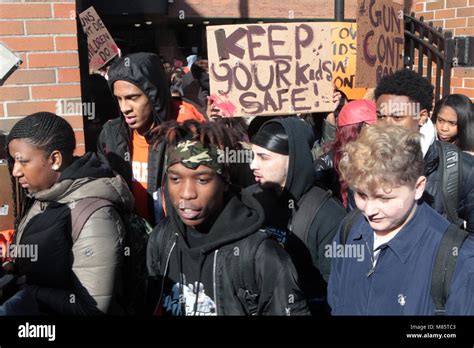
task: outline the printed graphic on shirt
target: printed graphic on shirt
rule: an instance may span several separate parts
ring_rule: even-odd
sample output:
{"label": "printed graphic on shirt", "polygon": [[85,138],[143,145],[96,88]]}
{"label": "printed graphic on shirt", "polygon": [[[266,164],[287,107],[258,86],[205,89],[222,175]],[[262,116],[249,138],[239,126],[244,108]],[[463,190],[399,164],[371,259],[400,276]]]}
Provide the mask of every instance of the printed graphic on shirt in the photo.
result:
{"label": "printed graphic on shirt", "polygon": [[274,227],[268,226],[270,227],[266,227],[266,231],[272,235],[280,244],[285,245],[287,237],[287,231],[282,229],[279,229]]}
{"label": "printed graphic on shirt", "polygon": [[146,186],[147,185],[148,167],[148,163],[138,162],[134,161],[132,162],[133,174],[133,180],[143,184]]}
{"label": "printed graphic on shirt", "polygon": [[[215,302],[205,293],[204,284],[195,282],[194,284],[182,285],[179,283],[174,284],[170,294],[164,297],[163,306],[164,310],[175,316],[185,315],[188,316],[213,316],[217,315]],[[195,311],[196,298],[197,296],[197,305]],[[180,287],[182,290],[182,294],[180,294]]]}

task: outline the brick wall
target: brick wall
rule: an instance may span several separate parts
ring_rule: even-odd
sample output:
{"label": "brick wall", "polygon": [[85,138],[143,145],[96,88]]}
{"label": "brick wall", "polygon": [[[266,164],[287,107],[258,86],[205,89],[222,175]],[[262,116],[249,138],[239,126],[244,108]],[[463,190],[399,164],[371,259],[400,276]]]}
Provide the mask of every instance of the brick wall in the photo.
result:
{"label": "brick wall", "polygon": [[[169,4],[168,17],[177,18],[187,17],[192,18],[200,17],[207,18],[291,18],[311,19],[315,18],[322,19],[334,19],[334,0],[288,0],[284,1],[270,0],[175,0]],[[356,14],[357,0],[345,0],[345,18],[350,19],[355,19]],[[411,1],[397,0],[393,2],[405,3],[408,8]]]}
{"label": "brick wall", "polygon": [[[426,1],[416,0],[414,3],[414,9],[417,17],[423,16],[426,21],[432,21],[435,26],[439,27],[452,32],[454,36],[474,36],[474,0],[448,0]],[[474,68],[457,67],[453,69],[451,81],[451,93],[460,93],[465,95],[474,100]]]}
{"label": "brick wall", "polygon": [[[12,1],[0,4],[0,42],[22,59],[23,63],[7,80],[5,84],[0,88],[0,129],[8,132],[18,119],[35,112],[46,111],[57,113],[61,112],[74,129],[76,134],[77,148],[77,154],[82,154],[84,150],[83,116],[74,112],[79,108],[73,107],[67,109],[67,105],[76,105],[81,103],[79,61],[77,47],[77,33],[75,17],[75,0],[47,1],[26,1]],[[63,110],[57,110],[58,101],[61,105]]]}
{"label": "brick wall", "polygon": [[[320,0],[289,0],[285,1],[265,0],[249,0],[245,1],[229,0],[209,0],[205,1],[199,0],[174,0],[174,2],[169,4],[169,17],[176,18],[182,18],[183,15],[190,18],[196,17],[213,18],[291,18],[290,15],[294,18],[333,18],[334,14],[334,1]],[[347,4],[352,1],[346,1]]]}

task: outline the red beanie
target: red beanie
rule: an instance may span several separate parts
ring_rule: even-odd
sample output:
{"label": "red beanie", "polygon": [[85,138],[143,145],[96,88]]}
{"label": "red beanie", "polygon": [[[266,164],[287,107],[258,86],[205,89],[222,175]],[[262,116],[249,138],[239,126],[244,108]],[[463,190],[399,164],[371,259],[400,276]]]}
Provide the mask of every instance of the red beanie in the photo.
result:
{"label": "red beanie", "polygon": [[376,113],[376,107],[375,103],[369,100],[356,100],[350,102],[343,107],[340,112],[338,118],[338,126],[341,127],[345,126],[359,123],[364,122],[368,124],[372,124],[376,123],[377,118]]}

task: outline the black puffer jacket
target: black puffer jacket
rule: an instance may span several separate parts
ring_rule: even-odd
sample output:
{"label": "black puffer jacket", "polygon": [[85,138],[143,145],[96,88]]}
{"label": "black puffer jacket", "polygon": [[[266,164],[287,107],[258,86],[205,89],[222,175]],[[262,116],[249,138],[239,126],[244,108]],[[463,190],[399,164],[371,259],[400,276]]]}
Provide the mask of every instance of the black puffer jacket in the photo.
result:
{"label": "black puffer jacket", "polygon": [[[258,238],[259,230],[264,220],[262,207],[252,196],[245,194],[241,196],[234,195],[229,198],[226,205],[207,234],[202,236],[203,244],[199,247],[190,247],[187,238],[188,229],[173,210],[170,217],[154,229],[148,244],[147,263],[151,283],[158,286],[149,292],[159,296],[151,302],[158,303],[164,314],[185,315],[196,315],[196,306],[193,310],[195,296],[189,294],[193,284],[200,284],[203,290],[202,295],[207,298],[207,309],[204,315],[246,315],[250,313],[245,303],[250,298],[255,299],[255,315],[304,315],[309,314],[306,301],[299,287],[297,274],[289,256],[278,243],[267,235],[259,245],[254,256],[246,261],[240,259]],[[245,278],[249,277],[256,286],[255,293],[243,284],[241,277],[232,265],[239,261],[250,263],[251,274],[246,273]]]}
{"label": "black puffer jacket", "polygon": [[[311,149],[313,142],[313,137],[310,127],[301,120],[294,118],[278,118],[267,122],[279,123],[284,127],[289,139],[289,162],[287,179],[283,193],[275,199],[262,197],[269,193],[260,194],[257,185],[251,186],[248,190],[252,191],[262,203],[265,210],[266,224],[278,228],[285,228],[291,224],[292,216],[297,214],[302,197],[310,191],[315,182],[315,175],[312,158]],[[331,244],[340,223],[346,213],[341,204],[332,198],[323,205],[310,226],[309,235],[310,245],[309,249],[313,262],[327,283],[329,277],[331,260],[325,257],[325,246]]]}
{"label": "black puffer jacket", "polygon": [[[141,89],[151,102],[154,121],[156,126],[167,119],[170,98],[169,93],[169,88],[165,73],[159,57],[155,54],[142,52],[129,55],[114,62],[109,71],[109,85],[112,91],[114,83],[118,80],[128,81]],[[113,169],[125,179],[130,188],[132,187],[132,166],[131,131],[122,116],[106,123],[98,138],[98,154],[107,160]],[[154,150],[150,143],[148,158],[148,184],[147,188],[149,199],[149,211],[155,211],[155,218],[159,219],[158,213],[162,210],[161,205],[160,194],[155,193],[160,189],[162,180],[165,146],[163,142]],[[150,142],[150,137],[145,134],[146,139]]]}
{"label": "black puffer jacket", "polygon": [[[441,172],[439,164],[439,153],[436,140],[429,148],[427,153],[424,158],[424,174],[427,178],[427,182],[423,196],[423,200],[442,215],[446,216],[445,212],[444,201],[440,183],[441,177]],[[468,154],[461,152],[462,170],[462,181],[460,186],[459,199],[457,210],[459,217],[467,222],[467,231],[474,234],[474,157]]]}

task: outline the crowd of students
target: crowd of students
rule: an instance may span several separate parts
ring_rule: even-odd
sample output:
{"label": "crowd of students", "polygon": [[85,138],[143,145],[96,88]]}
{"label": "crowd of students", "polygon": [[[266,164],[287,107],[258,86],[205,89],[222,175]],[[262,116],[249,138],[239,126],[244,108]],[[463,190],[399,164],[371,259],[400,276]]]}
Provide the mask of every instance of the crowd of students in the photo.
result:
{"label": "crowd of students", "polygon": [[350,102],[339,90],[334,93],[334,112],[326,116],[302,115],[258,117],[251,120],[223,118],[210,98],[207,61],[191,57],[188,72],[151,53],[136,53],[114,60],[107,72],[107,83],[118,104],[121,115],[105,123],[97,141],[97,152],[74,157],[74,132],[68,123],[54,114],[40,111],[17,122],[7,137],[6,144],[16,203],[15,231],[11,243],[18,249],[39,248],[37,261],[20,253],[14,257],[3,257],[2,273],[14,276],[17,292],[0,307],[4,314],[94,315],[106,314],[159,315],[391,315],[474,315],[474,129],[472,103],[465,95],[447,95],[433,106],[433,85],[411,70],[401,70],[382,79],[371,97]]}

